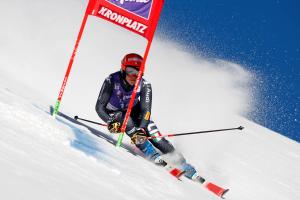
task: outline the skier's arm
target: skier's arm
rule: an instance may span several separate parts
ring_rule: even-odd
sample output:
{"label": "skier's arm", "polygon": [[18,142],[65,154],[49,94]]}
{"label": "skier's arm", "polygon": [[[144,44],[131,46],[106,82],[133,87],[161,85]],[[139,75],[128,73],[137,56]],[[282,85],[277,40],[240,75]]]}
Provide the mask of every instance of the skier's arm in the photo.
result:
{"label": "skier's arm", "polygon": [[107,122],[110,118],[110,116],[106,108],[107,103],[108,103],[113,89],[113,85],[111,82],[110,77],[106,79],[103,84],[98,97],[96,105],[96,111],[99,117],[105,122]]}
{"label": "skier's arm", "polygon": [[144,80],[141,91],[140,100],[141,111],[142,119],[139,127],[144,128],[144,129],[148,127],[147,126],[150,120],[151,111],[152,101],[152,91],[151,84],[145,81]]}

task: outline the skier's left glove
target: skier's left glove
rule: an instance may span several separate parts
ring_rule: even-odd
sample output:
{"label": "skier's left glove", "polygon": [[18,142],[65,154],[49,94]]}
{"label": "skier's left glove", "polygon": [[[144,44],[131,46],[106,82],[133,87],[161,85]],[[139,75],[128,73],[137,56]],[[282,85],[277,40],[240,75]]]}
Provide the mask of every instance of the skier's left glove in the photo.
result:
{"label": "skier's left glove", "polygon": [[107,127],[110,133],[120,133],[121,129],[121,123],[117,121],[113,120],[107,122],[108,126]]}

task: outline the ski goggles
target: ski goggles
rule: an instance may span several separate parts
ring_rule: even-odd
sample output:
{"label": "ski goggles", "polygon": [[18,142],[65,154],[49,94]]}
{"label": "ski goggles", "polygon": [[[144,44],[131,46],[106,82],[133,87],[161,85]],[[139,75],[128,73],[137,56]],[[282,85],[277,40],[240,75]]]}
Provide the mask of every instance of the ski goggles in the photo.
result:
{"label": "ski goggles", "polygon": [[126,66],[125,73],[128,75],[136,75],[137,77],[139,70],[133,67],[129,66],[127,68]]}

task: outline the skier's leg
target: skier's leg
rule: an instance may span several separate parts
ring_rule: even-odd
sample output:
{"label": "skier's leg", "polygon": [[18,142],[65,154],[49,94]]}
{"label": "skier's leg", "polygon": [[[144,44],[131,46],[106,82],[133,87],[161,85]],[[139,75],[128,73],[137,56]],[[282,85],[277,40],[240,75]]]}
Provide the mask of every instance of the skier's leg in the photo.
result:
{"label": "skier's leg", "polygon": [[[175,149],[171,143],[167,140],[164,138],[155,138],[150,140],[152,144],[164,154],[171,153],[175,151]],[[160,136],[161,134],[158,129],[154,122],[151,120],[148,125],[146,130],[145,130],[148,136]]]}
{"label": "skier's leg", "polygon": [[[148,139],[144,140],[140,143],[135,143],[136,147],[140,149],[144,154],[145,157],[151,161],[158,165],[162,165],[164,166],[167,164],[163,160],[160,154],[153,146],[149,141],[150,140],[146,140]],[[144,131],[142,131],[138,129],[134,134],[139,134]],[[136,140],[132,138],[136,136],[134,135],[131,137],[133,142],[137,141]],[[144,133],[140,134],[146,136],[145,135]]]}
{"label": "skier's leg", "polygon": [[182,165],[181,169],[184,171],[185,171],[184,176],[185,176],[190,179],[195,181],[199,181],[200,183],[204,183],[205,181],[205,179],[199,175],[199,174],[194,167],[185,161]]}
{"label": "skier's leg", "polygon": [[[176,159],[175,163],[179,165],[182,171],[185,171],[185,176],[190,179],[198,181],[202,183],[206,180],[201,177],[193,166],[186,162],[186,160],[182,154],[177,152],[176,152],[174,147],[169,141],[164,138],[156,138],[151,140],[152,144],[157,148],[164,154],[170,153],[172,157]],[[157,127],[153,121],[150,121],[146,131],[148,136],[159,136],[161,135]]]}
{"label": "skier's leg", "polygon": [[[171,153],[175,151],[174,147],[173,146],[169,141],[164,138],[157,138],[155,139],[151,139],[150,142],[158,149],[164,154]],[[135,124],[140,124],[142,120],[143,117],[141,113],[141,106],[138,104],[132,108],[131,117]],[[145,129],[147,136],[157,136],[161,135],[157,127],[153,121],[151,119]]]}
{"label": "skier's leg", "polygon": [[[165,164],[160,155],[160,154],[147,139],[142,143],[135,143],[136,147],[143,152],[144,156],[151,161],[158,165],[163,165]],[[129,117],[125,132],[134,142],[133,138],[136,134],[140,134],[143,135],[144,133],[141,129],[137,128],[134,122],[131,117]],[[125,113],[120,113],[117,115],[118,119],[116,119],[122,123],[125,116]]]}

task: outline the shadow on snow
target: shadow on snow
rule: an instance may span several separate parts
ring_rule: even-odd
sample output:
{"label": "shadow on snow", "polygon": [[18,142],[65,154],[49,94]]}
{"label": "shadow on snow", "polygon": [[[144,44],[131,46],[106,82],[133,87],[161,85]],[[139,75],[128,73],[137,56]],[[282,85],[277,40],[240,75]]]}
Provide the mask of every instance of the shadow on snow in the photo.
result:
{"label": "shadow on snow", "polygon": [[[110,143],[110,144],[115,146],[117,142],[118,141],[112,138],[108,135],[92,127],[80,122],[65,114],[59,111],[58,116],[59,116],[67,120],[66,121],[58,118],[57,119],[58,121],[70,127],[74,133],[75,137],[76,138],[72,141],[71,146],[85,153],[86,154],[102,160],[105,158],[101,155],[103,155],[105,151],[106,150],[102,149],[97,140],[90,135],[88,134],[90,133]],[[135,151],[131,146],[126,144],[122,144],[121,147],[125,149],[125,150],[133,155],[139,155]],[[81,130],[74,125],[75,124],[85,127],[90,131],[87,131]],[[54,113],[53,112],[53,108],[54,107],[50,106],[50,114]]]}

